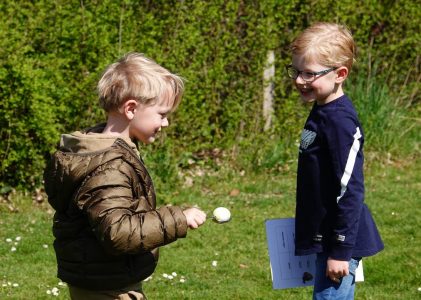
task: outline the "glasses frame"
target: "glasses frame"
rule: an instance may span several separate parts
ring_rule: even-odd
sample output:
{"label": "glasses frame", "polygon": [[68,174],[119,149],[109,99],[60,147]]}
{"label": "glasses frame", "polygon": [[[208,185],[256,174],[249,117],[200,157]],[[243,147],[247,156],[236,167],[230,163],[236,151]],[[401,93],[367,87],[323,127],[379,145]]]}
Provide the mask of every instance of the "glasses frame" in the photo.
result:
{"label": "glasses frame", "polygon": [[[312,82],[322,75],[324,75],[328,73],[337,69],[338,69],[338,67],[334,67],[324,70],[316,72],[305,71],[301,71],[295,68],[291,65],[287,65],[286,68],[287,73],[290,78],[294,80],[295,80],[300,76],[306,82]],[[312,77],[311,79],[307,80],[301,75],[304,73]]]}

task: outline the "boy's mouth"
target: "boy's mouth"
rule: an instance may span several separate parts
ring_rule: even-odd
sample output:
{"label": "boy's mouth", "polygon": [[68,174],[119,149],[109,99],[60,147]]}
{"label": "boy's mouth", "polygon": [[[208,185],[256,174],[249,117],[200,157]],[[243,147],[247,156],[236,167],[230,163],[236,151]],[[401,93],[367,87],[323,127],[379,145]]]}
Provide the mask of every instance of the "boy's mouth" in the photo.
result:
{"label": "boy's mouth", "polygon": [[303,95],[307,95],[313,90],[310,88],[299,88],[300,93]]}

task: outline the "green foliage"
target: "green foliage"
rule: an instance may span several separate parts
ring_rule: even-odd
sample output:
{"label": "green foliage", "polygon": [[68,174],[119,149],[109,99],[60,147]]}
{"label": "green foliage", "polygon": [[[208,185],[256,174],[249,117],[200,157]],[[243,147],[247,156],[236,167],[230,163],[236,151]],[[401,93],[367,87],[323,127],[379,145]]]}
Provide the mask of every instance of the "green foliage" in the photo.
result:
{"label": "green foliage", "polygon": [[145,150],[142,146],[141,151],[142,158],[146,161],[147,170],[149,170],[150,174],[153,179],[155,185],[158,186],[157,193],[161,193],[164,192],[163,189],[176,189],[179,184],[179,180],[177,172],[177,167],[174,163],[175,159],[167,144],[160,143],[159,151],[142,151]]}
{"label": "green foliage", "polygon": [[[372,76],[371,65],[377,65],[376,79],[387,84],[389,94],[408,110],[416,110],[420,102],[419,93],[420,69],[419,65],[420,41],[419,20],[421,16],[420,3],[408,0],[392,1],[369,0],[355,5],[355,1],[311,0],[279,1],[275,0],[253,1],[236,0],[198,1],[136,1],[132,0],[76,1],[26,1],[1,1],[2,21],[0,25],[0,185],[18,186],[29,188],[39,185],[45,160],[57,144],[60,134],[89,126],[104,120],[104,113],[98,108],[95,87],[103,68],[128,51],[142,52],[186,79],[186,93],[180,108],[173,116],[173,125],[167,130],[168,146],[162,150],[155,145],[145,150],[148,155],[160,150],[164,153],[149,156],[153,165],[164,168],[187,152],[192,154],[207,149],[221,148],[231,153],[230,159],[240,168],[251,167],[258,161],[262,167],[277,166],[276,157],[287,160],[307,112],[307,108],[300,106],[290,81],[284,74],[284,65],[290,62],[288,45],[296,34],[314,21],[335,21],[345,23],[353,32],[360,50],[360,60],[366,59],[370,63],[358,65],[353,74],[354,78]],[[262,75],[268,50],[274,50],[276,55],[274,122],[272,129],[264,133],[262,113],[263,84]],[[176,169],[165,175],[176,176]],[[279,141],[291,141],[281,146]]]}
{"label": "green foliage", "polygon": [[404,103],[401,99],[392,97],[390,90],[385,82],[380,82],[376,75],[376,68],[374,68],[373,73],[369,78],[357,77],[347,83],[347,91],[356,106],[365,134],[365,138],[369,151],[374,152],[391,153],[395,155],[408,155],[418,147],[420,142],[419,137],[419,125],[405,109]]}

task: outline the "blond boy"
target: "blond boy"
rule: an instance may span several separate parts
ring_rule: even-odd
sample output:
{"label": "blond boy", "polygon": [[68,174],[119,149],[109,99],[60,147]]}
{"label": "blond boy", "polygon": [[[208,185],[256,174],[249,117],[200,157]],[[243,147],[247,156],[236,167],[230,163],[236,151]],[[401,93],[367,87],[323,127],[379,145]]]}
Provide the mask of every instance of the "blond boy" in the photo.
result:
{"label": "blond boy", "polygon": [[192,208],[184,210],[176,206],[164,206],[156,209],[155,192],[151,178],[140,156],[136,144],[137,140],[146,145],[153,142],[158,132],[169,125],[168,116],[177,106],[181,100],[184,87],[181,79],[153,61],[138,53],[129,53],[107,68],[98,84],[100,104],[107,114],[107,122],[82,131],[62,135],[59,149],[54,154],[44,173],[45,187],[49,202],[55,210],[53,229],[55,239],[54,244],[58,267],[58,277],[68,283],[71,299],[144,299],[140,282],[152,274],[158,261],[158,248],[186,236],[187,228],[197,228],[205,222],[207,216],[200,209]]}
{"label": "blond boy", "polygon": [[287,67],[287,71],[300,95],[303,102],[315,102],[303,128],[299,150],[297,178],[295,255],[305,255],[317,253],[316,272],[313,299],[353,299],[355,288],[355,271],[362,257],[374,255],[384,248],[375,224],[367,207],[364,202],[363,154],[364,134],[356,112],[349,98],[344,94],[343,83],[347,78],[355,58],[356,47],[351,34],[344,26],[330,23],[316,23],[302,32],[291,44],[292,64]]}

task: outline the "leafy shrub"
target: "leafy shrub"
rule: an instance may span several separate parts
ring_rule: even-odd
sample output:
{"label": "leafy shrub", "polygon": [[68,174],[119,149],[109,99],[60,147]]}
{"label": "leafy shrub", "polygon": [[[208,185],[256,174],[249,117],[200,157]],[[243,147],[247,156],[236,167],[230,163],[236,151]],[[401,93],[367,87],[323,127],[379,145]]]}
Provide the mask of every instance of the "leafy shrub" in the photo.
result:
{"label": "leafy shrub", "polygon": [[[398,96],[410,111],[419,104],[419,67],[420,39],[419,22],[421,11],[419,3],[410,0],[390,1],[364,1],[356,5],[354,1],[321,1],[299,0],[287,1],[267,0],[261,1],[227,0],[205,1],[136,1],[132,0],[76,1],[1,1],[2,21],[0,25],[0,159],[0,185],[28,187],[40,184],[41,172],[47,156],[54,150],[61,133],[89,126],[105,119],[97,104],[95,86],[103,68],[128,51],[143,52],[168,68],[186,78],[186,93],[182,104],[173,117],[173,125],[167,130],[168,144],[162,151],[156,144],[146,150],[152,163],[168,165],[185,152],[193,154],[204,149],[220,148],[232,153],[229,157],[238,167],[258,165],[267,167],[279,165],[275,160],[287,161],[289,150],[301,128],[307,109],[296,104],[298,98],[284,72],[284,65],[291,61],[286,47],[297,33],[314,21],[337,21],[347,24],[352,30],[359,46],[361,58],[367,58],[378,66],[378,74],[387,84],[391,97]],[[276,55],[275,68],[274,124],[271,130],[263,131],[262,104],[262,74],[268,50],[274,50]],[[370,64],[363,64],[354,74],[371,74]],[[168,176],[175,176],[176,170],[169,170]]]}
{"label": "leafy shrub", "polygon": [[402,102],[399,98],[393,98],[388,86],[385,82],[379,82],[380,78],[376,77],[376,69],[374,69],[372,74],[368,78],[362,76],[354,77],[347,85],[347,91],[356,106],[365,134],[366,145],[367,149],[377,152],[399,154],[408,154],[415,149],[413,148],[417,141],[415,134],[419,132],[417,128],[417,123],[410,119],[410,115],[406,110]]}

